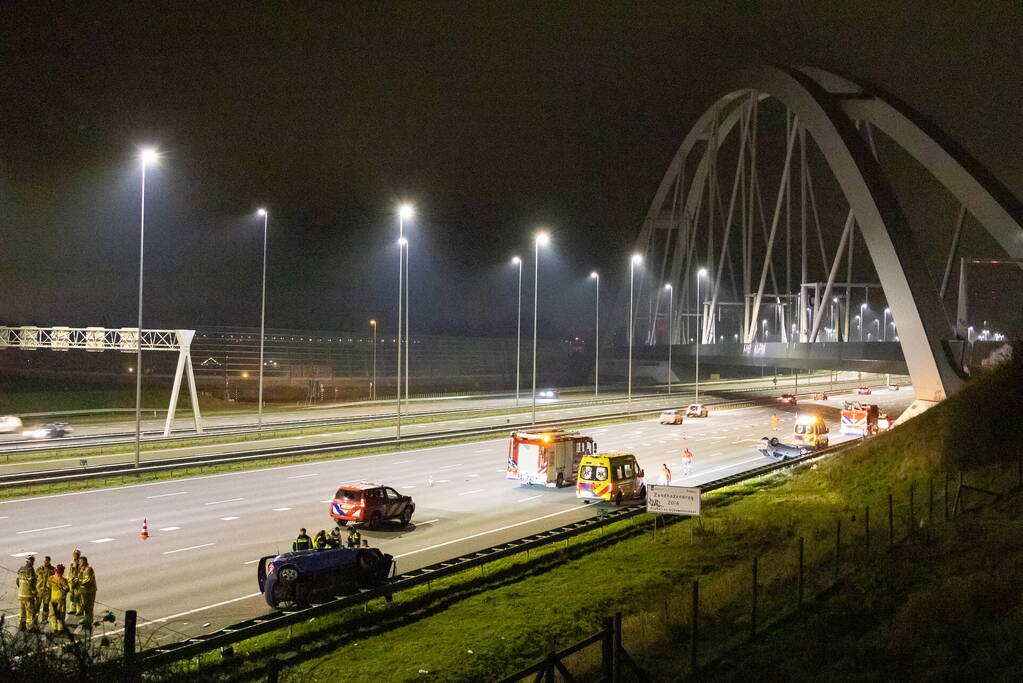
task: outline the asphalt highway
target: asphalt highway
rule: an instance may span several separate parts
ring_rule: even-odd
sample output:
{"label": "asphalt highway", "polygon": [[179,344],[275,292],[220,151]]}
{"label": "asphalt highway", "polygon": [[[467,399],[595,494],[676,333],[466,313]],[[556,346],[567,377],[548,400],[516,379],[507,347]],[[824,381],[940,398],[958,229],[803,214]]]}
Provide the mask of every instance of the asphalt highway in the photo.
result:
{"label": "asphalt highway", "polygon": [[[380,530],[363,532],[370,544],[396,556],[399,573],[596,514],[576,498],[574,488],[554,489],[521,486],[505,477],[507,437],[485,441],[87,491],[0,502],[0,606],[8,615],[17,613],[14,573],[27,553],[52,556],[54,563],[67,562],[77,546],[95,567],[99,589],[97,611],[108,608],[120,615],[131,607],[165,641],[212,630],[270,610],[256,593],[256,563],[260,557],[287,550],[300,526],[312,533],[329,527],[328,504],[339,483],[369,480],[389,485],[416,498],[416,511],[409,529],[393,523]],[[634,452],[646,471],[648,482],[655,483],[662,462],[673,470],[673,484],[694,485],[770,462],[753,449],[760,437],[771,434],[770,414],[782,416],[781,437],[787,440],[796,408],[771,405],[711,412],[709,418],[687,420],[683,426],[660,425],[655,419],[586,429],[602,451]],[[848,393],[823,402],[802,401],[798,410],[819,412],[831,425],[832,444],[844,439],[838,433],[838,410]],[[877,391],[871,399],[894,417],[914,399],[914,392],[907,387],[898,392]],[[681,450],[687,446],[695,453],[692,475],[682,477]],[[148,520],[149,540],[138,538],[143,519]],[[426,486],[431,474],[436,485]]]}

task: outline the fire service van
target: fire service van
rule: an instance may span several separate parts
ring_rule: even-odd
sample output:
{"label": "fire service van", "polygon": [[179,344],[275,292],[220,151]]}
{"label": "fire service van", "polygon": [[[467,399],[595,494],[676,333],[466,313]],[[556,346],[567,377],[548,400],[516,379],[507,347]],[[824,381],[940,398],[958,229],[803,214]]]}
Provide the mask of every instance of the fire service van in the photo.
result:
{"label": "fire service van", "polygon": [[530,432],[518,431],[511,434],[507,462],[507,478],[517,480],[523,484],[537,484],[552,487],[559,487],[575,485],[579,464],[582,457],[596,453],[596,444],[592,438],[572,431],[553,429],[540,432]]}

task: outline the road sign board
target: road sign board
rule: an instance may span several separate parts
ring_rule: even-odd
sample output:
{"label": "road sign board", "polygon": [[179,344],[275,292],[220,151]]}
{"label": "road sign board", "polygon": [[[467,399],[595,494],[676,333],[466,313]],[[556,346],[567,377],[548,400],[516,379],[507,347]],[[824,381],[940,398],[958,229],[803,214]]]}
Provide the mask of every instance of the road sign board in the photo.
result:
{"label": "road sign board", "polygon": [[656,513],[695,516],[700,515],[700,489],[696,487],[688,487],[657,485],[649,485],[647,495],[647,511]]}

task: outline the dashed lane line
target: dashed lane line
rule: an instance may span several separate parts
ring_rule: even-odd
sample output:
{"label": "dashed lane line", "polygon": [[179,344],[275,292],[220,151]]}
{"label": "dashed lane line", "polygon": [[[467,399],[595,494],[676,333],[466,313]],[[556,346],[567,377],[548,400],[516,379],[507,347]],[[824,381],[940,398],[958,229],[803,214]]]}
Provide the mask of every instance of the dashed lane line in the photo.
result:
{"label": "dashed lane line", "polygon": [[202,544],[178,549],[164,552],[161,554],[173,554],[186,551],[198,549],[215,545],[215,543],[210,543]]}
{"label": "dashed lane line", "polygon": [[239,501],[244,500],[243,496],[238,498],[228,499],[204,503],[206,506],[219,504]]}
{"label": "dashed lane line", "polygon": [[462,496],[473,494],[484,492],[487,490],[485,489],[479,489],[477,490],[473,490],[465,492],[462,492],[457,495]]}
{"label": "dashed lane line", "polygon": [[34,529],[18,531],[15,533],[18,535],[51,530],[64,528],[71,527],[71,524],[62,524],[64,525],[59,525]]}
{"label": "dashed lane line", "polygon": [[145,497],[148,499],[153,499],[167,497],[175,496],[184,495],[188,493],[187,491],[182,491],[180,492],[168,493],[155,495]]}

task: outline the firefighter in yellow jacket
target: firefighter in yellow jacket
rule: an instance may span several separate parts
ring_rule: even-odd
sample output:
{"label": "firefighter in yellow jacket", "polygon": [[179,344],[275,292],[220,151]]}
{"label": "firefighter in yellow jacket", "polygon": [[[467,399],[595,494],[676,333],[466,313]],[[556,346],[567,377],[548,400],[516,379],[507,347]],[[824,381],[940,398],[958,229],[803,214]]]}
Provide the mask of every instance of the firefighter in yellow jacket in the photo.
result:
{"label": "firefighter in yellow jacket", "polygon": [[49,599],[49,578],[52,574],[54,570],[52,565],[50,556],[45,556],[42,564],[35,569],[36,583],[36,590],[38,617],[38,623],[43,624],[48,621],[50,600]]}
{"label": "firefighter in yellow jacket", "polygon": [[35,630],[36,588],[34,566],[34,556],[29,555],[26,559],[25,564],[18,572],[16,579],[19,602],[19,630]]}
{"label": "firefighter in yellow jacket", "polygon": [[66,630],[65,620],[66,614],[66,601],[69,590],[69,584],[64,575],[65,569],[64,565],[58,564],[53,575],[49,578],[50,598],[50,623],[52,632],[61,632]]}
{"label": "firefighter in yellow jacket", "polygon": [[81,604],[77,580],[79,568],[79,560],[81,556],[81,551],[77,548],[73,551],[71,560],[67,568],[67,579],[69,586],[67,614],[77,615],[81,615]]}
{"label": "firefighter in yellow jacket", "polygon": [[93,567],[89,565],[87,557],[81,556],[79,560],[79,569],[76,577],[82,617],[80,624],[85,631],[91,631],[93,623],[93,614],[97,589],[96,579]]}

